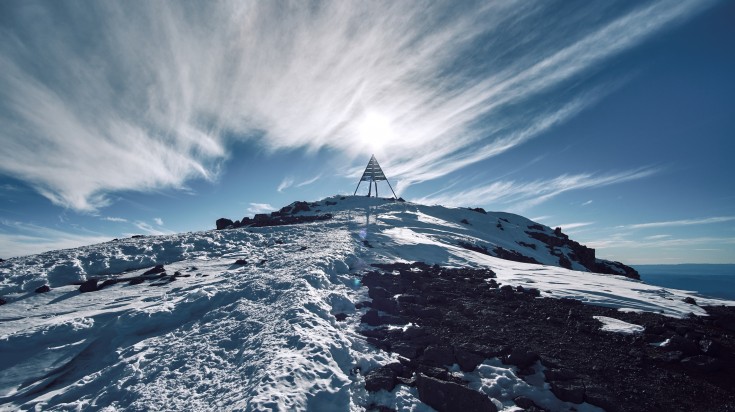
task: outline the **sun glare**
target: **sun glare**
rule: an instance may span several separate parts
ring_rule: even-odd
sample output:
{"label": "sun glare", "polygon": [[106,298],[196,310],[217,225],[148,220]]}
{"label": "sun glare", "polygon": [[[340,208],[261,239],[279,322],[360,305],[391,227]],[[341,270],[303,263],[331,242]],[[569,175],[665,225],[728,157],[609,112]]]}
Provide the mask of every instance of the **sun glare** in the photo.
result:
{"label": "sun glare", "polygon": [[387,116],[374,112],[368,111],[357,124],[357,131],[360,139],[364,144],[372,149],[380,149],[386,146],[395,136],[390,120]]}

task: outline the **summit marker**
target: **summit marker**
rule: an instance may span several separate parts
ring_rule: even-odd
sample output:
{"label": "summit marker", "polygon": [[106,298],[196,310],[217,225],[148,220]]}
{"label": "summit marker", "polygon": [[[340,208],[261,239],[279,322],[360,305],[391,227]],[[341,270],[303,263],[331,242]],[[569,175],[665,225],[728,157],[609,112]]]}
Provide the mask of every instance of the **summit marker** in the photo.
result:
{"label": "summit marker", "polygon": [[398,199],[388,180],[381,168],[379,164],[374,155],[372,155],[366,168],[356,188],[354,195],[356,195],[358,189],[362,181],[369,181],[369,191],[367,196],[370,197],[371,195],[373,182],[375,185],[376,198],[378,196],[378,189],[377,182],[383,180],[387,182],[393,194],[395,199]]}

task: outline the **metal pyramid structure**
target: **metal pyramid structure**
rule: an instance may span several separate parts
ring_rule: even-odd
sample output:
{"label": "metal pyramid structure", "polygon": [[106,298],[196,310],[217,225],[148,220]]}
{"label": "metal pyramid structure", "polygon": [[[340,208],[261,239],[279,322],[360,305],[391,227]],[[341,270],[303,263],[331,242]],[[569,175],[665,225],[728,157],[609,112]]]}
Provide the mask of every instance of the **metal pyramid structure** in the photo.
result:
{"label": "metal pyramid structure", "polygon": [[397,197],[384,173],[374,155],[372,155],[366,168],[358,184],[354,194],[356,194],[362,181],[369,181],[369,188],[368,197],[371,196],[372,185],[375,184],[376,197],[378,196],[378,192],[377,181],[383,180],[387,182],[395,199]]}

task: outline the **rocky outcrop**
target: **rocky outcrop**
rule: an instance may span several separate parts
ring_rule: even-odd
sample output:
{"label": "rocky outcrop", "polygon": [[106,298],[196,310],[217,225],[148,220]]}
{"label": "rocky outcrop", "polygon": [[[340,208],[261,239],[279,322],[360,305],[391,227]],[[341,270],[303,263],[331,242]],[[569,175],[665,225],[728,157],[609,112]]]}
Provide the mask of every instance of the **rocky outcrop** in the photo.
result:
{"label": "rocky outcrop", "polygon": [[[570,239],[566,234],[562,233],[561,228],[556,228],[552,233],[548,233],[546,227],[536,224],[529,226],[525,232],[528,236],[541,242],[549,249],[550,253],[559,257],[559,266],[567,268],[572,268],[572,262],[576,262],[591,272],[607,274],[620,275],[635,279],[640,279],[640,276],[636,270],[619,262],[610,262],[596,259],[595,250]],[[566,257],[561,250],[570,250],[570,252]]]}
{"label": "rocky outcrop", "polygon": [[[216,230],[233,229],[243,227],[263,227],[299,224],[328,220],[332,218],[332,214],[304,215],[298,213],[311,211],[311,208],[307,202],[296,201],[291,205],[283,207],[278,211],[273,212],[269,214],[255,214],[253,218],[244,217],[239,221],[231,221],[230,219],[222,218],[216,221]],[[327,202],[333,204],[335,202]]]}
{"label": "rocky outcrop", "polygon": [[221,218],[216,220],[216,229],[219,230],[226,229],[233,226],[234,222],[232,220],[225,218]]}
{"label": "rocky outcrop", "polygon": [[[578,300],[541,298],[538,289],[499,284],[491,270],[479,268],[448,268],[417,263],[375,264],[376,269],[365,274],[362,280],[372,301],[362,303],[355,307],[370,307],[361,320],[372,327],[360,332],[369,343],[382,350],[395,353],[402,367],[382,367],[379,372],[369,372],[372,390],[388,389],[393,384],[416,386],[421,400],[438,410],[462,410],[478,403],[485,405],[489,399],[483,393],[471,390],[464,381],[449,373],[448,366],[458,364],[463,372],[471,372],[487,358],[500,358],[504,363],[517,366],[519,376],[533,375],[539,362],[545,367],[544,376],[553,394],[559,399],[577,404],[586,402],[609,411],[646,410],[732,410],[735,406],[735,383],[729,373],[735,366],[735,307],[705,307],[710,316],[703,318],[674,319],[651,313],[623,313],[614,309],[583,304]],[[643,333],[629,335],[602,331],[600,322],[592,316],[607,316],[645,327]],[[531,410],[543,410],[528,399],[517,399],[516,404]],[[476,397],[470,405],[462,403]]]}
{"label": "rocky outcrop", "polygon": [[35,293],[46,293],[50,291],[51,290],[49,286],[47,285],[43,285],[35,289]]}
{"label": "rocky outcrop", "polygon": [[93,292],[98,290],[97,284],[98,280],[94,278],[91,278],[84,282],[80,285],[79,290],[82,293]]}

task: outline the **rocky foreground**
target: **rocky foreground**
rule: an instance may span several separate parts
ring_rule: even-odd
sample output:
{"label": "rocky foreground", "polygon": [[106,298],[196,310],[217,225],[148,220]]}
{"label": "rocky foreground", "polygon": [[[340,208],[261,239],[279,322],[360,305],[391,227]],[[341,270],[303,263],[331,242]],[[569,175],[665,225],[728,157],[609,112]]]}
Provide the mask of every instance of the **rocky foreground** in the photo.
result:
{"label": "rocky foreground", "polygon": [[[366,374],[366,386],[369,391],[391,390],[398,384],[417,386],[420,400],[438,410],[489,411],[497,410],[489,397],[467,387],[465,382],[450,372],[450,365],[458,364],[462,371],[472,371],[487,358],[500,357],[504,363],[516,366],[522,376],[532,376],[537,360],[544,368],[544,376],[556,398],[576,404],[585,402],[610,411],[735,411],[735,381],[731,375],[735,368],[735,307],[707,307],[708,317],[673,318],[646,312],[623,312],[610,308],[588,305],[572,299],[540,298],[539,289],[499,285],[490,269],[455,269],[416,263],[412,264],[382,264],[362,278],[372,300],[361,304],[370,308],[362,317],[365,328],[360,332],[376,347],[398,354],[399,362],[383,366]],[[642,326],[642,333],[603,332],[601,322],[592,316],[603,316]],[[514,402],[525,411],[545,410],[528,398],[518,397]],[[376,410],[390,410],[381,405],[371,405]],[[410,325],[402,329],[390,325]]]}

